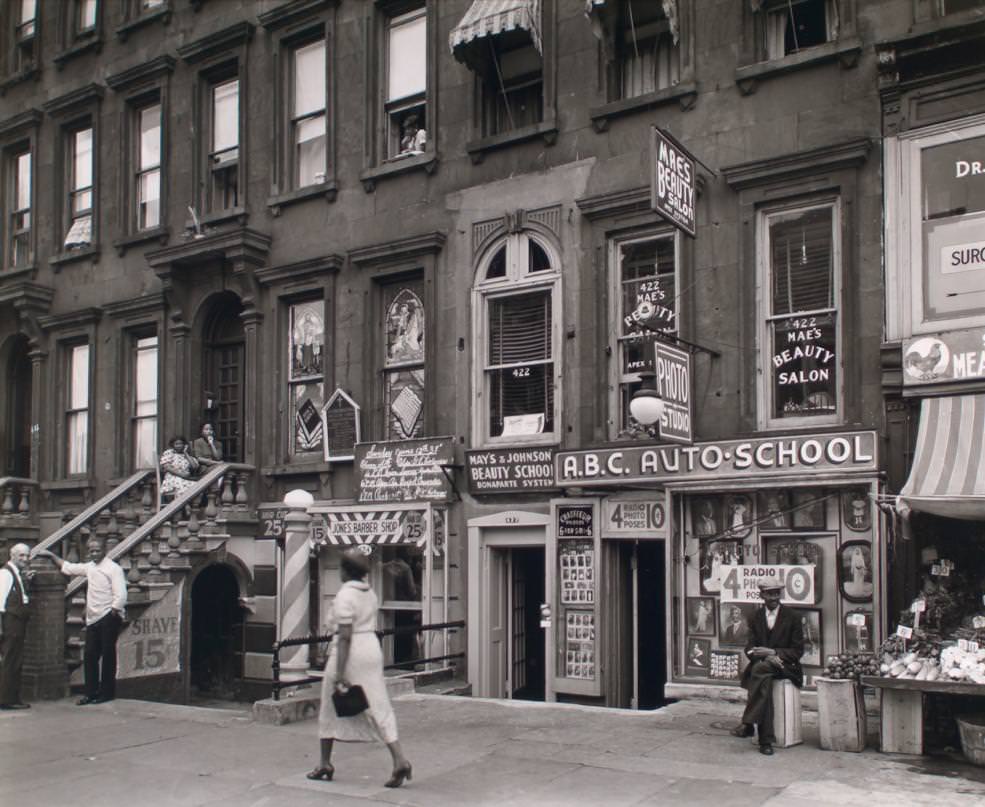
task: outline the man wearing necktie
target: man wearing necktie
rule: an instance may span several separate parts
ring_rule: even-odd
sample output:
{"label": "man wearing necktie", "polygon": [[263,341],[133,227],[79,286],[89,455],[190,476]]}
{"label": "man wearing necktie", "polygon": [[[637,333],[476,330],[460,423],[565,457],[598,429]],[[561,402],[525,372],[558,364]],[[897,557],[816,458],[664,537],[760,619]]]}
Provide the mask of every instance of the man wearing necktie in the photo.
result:
{"label": "man wearing necktie", "polygon": [[774,680],[789,679],[798,687],[802,686],[803,676],[800,661],[804,651],[804,645],[801,615],[796,611],[780,605],[782,586],[766,581],[758,585],[764,605],[758,609],[750,621],[749,639],[745,651],[749,663],[742,674],[742,685],[748,692],[747,704],[740,725],[731,731],[733,735],[739,737],[752,737],[755,725],[758,730],[759,751],[766,755],[772,755],[774,739],[772,692]]}
{"label": "man wearing necktie", "polygon": [[9,549],[9,560],[0,570],[0,653],[2,657],[0,664],[0,710],[14,710],[30,708],[29,704],[23,703],[20,698],[20,691],[24,644],[29,613],[30,600],[28,589],[33,573],[29,569],[29,546],[20,542]]}

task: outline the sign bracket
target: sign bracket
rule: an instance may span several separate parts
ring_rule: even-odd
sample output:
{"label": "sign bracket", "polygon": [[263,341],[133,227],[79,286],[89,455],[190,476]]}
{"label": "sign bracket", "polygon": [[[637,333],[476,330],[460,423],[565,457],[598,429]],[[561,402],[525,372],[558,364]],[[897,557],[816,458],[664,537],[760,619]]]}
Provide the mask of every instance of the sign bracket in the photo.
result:
{"label": "sign bracket", "polygon": [[449,471],[465,468],[463,463],[440,463],[436,465],[442,472],[449,484],[451,489],[455,496],[454,501],[461,501],[461,495],[456,483],[454,474]]}
{"label": "sign bracket", "polygon": [[635,323],[644,329],[652,338],[666,340],[686,346],[693,352],[703,352],[715,358],[720,358],[722,354],[718,351],[687,340],[680,337],[652,327],[643,322]]}

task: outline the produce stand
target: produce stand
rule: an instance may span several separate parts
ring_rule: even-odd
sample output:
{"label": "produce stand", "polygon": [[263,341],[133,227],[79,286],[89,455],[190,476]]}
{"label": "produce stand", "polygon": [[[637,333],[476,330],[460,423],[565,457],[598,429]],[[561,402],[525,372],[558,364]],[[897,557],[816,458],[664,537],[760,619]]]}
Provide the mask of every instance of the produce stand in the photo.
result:
{"label": "produce stand", "polygon": [[985,708],[985,685],[937,680],[932,681],[874,676],[862,676],[861,684],[879,689],[881,703],[880,750],[889,753],[923,754],[923,693],[973,696],[981,697]]}

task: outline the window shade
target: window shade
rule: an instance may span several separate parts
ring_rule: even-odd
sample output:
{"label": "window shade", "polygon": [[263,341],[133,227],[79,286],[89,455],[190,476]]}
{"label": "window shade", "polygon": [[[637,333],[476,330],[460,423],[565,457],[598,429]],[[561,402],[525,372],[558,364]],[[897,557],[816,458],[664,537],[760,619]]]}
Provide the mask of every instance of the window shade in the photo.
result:
{"label": "window shade", "polygon": [[769,227],[773,302],[772,313],[778,314],[825,309],[833,306],[833,271],[832,208],[820,208],[771,219]]}
{"label": "window shade", "polygon": [[495,366],[527,363],[549,359],[551,355],[551,298],[548,292],[517,295],[490,301],[489,316],[489,364]]}

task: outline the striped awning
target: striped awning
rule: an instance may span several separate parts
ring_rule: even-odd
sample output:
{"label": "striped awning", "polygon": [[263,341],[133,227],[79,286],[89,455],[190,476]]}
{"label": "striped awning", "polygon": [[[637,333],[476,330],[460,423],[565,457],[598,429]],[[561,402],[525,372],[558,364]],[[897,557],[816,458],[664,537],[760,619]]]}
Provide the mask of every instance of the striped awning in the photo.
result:
{"label": "striped awning", "polygon": [[985,394],[926,398],[922,402],[917,444],[910,475],[901,492],[901,497],[915,510],[953,518],[976,520],[985,520]]}
{"label": "striped awning", "polygon": [[314,522],[312,529],[313,543],[321,545],[349,546],[364,545],[389,545],[410,544],[422,547],[429,538],[428,520],[425,512],[418,510],[383,510],[375,511],[356,510],[328,512],[323,514],[321,523]]}
{"label": "striped awning", "polygon": [[538,52],[542,51],[540,28],[541,17],[540,0],[474,0],[461,21],[449,34],[450,49],[457,60],[475,68],[481,58],[476,58],[475,51],[488,49],[486,37],[510,36],[515,38],[519,36],[529,39]]}

